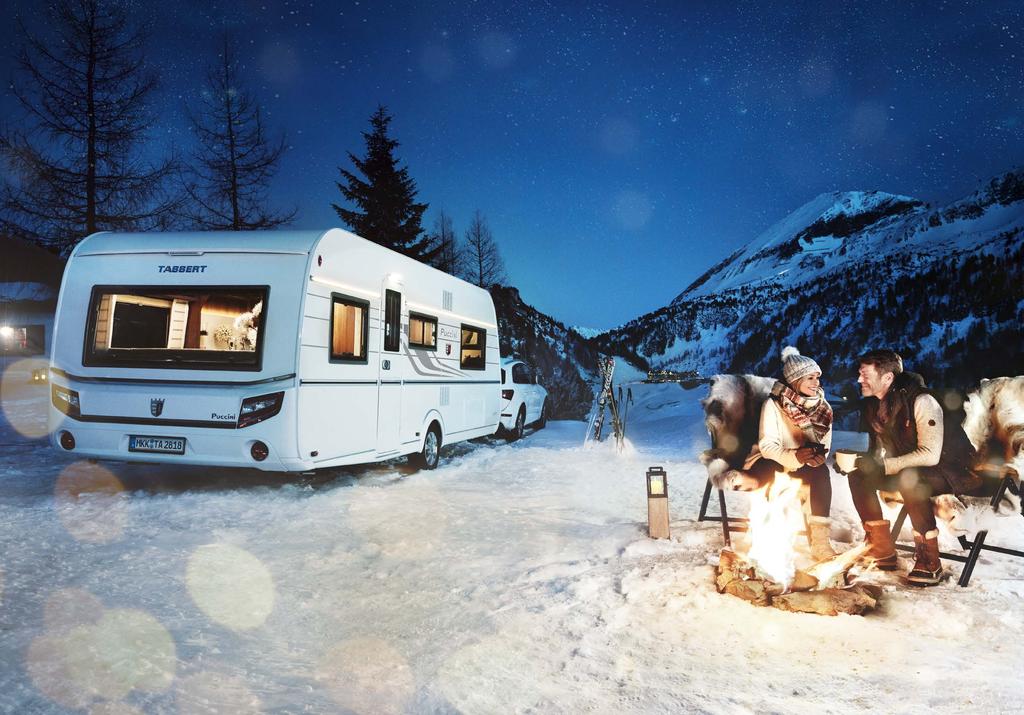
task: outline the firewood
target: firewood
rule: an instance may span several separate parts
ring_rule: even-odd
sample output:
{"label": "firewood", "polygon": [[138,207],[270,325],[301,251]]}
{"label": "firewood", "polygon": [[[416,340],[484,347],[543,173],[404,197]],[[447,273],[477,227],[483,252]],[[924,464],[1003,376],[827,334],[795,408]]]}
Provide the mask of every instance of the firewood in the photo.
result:
{"label": "firewood", "polygon": [[834,616],[840,613],[858,615],[876,607],[877,601],[871,594],[859,586],[843,589],[826,589],[818,591],[802,591],[782,595],[773,599],[772,605],[781,610]]}

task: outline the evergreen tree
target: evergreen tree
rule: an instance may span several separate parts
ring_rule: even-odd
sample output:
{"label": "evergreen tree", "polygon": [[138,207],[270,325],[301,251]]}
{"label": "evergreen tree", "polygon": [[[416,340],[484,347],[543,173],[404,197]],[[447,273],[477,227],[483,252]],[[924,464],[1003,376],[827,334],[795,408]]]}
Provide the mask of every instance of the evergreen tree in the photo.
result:
{"label": "evergreen tree", "polygon": [[481,287],[488,288],[492,285],[504,283],[507,279],[502,258],[485,219],[477,209],[465,235],[467,280]]}
{"label": "evergreen tree", "polygon": [[433,266],[451,275],[459,277],[465,275],[465,252],[459,241],[454,229],[452,218],[442,209],[435,220],[434,229],[431,238],[437,248],[437,257],[432,261]]}
{"label": "evergreen tree", "polygon": [[62,0],[50,6],[52,37],[33,37],[22,24],[18,26],[26,41],[19,56],[18,75],[11,90],[27,114],[27,129],[7,131],[0,137],[0,149],[7,167],[0,224],[9,233],[39,242],[66,254],[85,236],[96,231],[159,228],[169,223],[174,206],[165,189],[173,167],[170,159],[152,166],[139,155],[153,121],[152,96],[157,85],[156,76],[147,70],[143,59],[144,35],[129,25],[124,5],[102,0]]}
{"label": "evergreen tree", "polygon": [[331,204],[339,216],[357,235],[421,261],[431,263],[440,251],[429,237],[422,237],[421,219],[428,204],[415,202],[417,191],[415,182],[410,176],[406,167],[399,168],[394,151],[400,144],[389,136],[388,131],[392,118],[384,106],[380,106],[370,119],[371,131],[363,133],[367,153],[361,160],[349,151],[348,158],[363,178],[339,166],[344,182],[336,185],[346,199],[353,205],[351,209]]}
{"label": "evergreen tree", "polygon": [[198,144],[183,182],[188,201],[182,212],[188,222],[203,230],[247,230],[272,228],[289,223],[297,211],[272,211],[267,202],[268,187],[285,149],[284,136],[272,141],[265,134],[259,106],[253,96],[239,86],[238,67],[229,38],[225,36],[218,62],[208,71],[206,88],[202,92],[199,107],[187,110]]}

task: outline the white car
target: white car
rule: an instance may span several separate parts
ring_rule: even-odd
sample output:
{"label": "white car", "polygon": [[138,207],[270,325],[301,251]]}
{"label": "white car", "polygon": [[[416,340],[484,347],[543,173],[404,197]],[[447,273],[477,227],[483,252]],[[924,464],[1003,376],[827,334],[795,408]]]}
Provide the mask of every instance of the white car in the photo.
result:
{"label": "white car", "polygon": [[547,390],[537,382],[536,372],[532,367],[520,360],[514,359],[503,359],[501,363],[501,399],[500,426],[509,441],[514,441],[522,437],[526,425],[534,423],[538,429],[545,427],[547,416]]}

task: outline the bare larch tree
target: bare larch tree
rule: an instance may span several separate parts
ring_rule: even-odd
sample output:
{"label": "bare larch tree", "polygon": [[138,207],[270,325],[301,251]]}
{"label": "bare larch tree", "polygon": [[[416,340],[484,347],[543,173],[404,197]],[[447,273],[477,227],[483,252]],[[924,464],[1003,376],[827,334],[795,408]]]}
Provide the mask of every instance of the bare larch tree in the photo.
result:
{"label": "bare larch tree", "polygon": [[270,208],[268,199],[269,187],[286,147],[284,135],[272,140],[266,135],[259,105],[254,96],[240,86],[238,65],[230,38],[225,35],[218,61],[207,73],[207,83],[195,108],[188,107],[187,111],[197,143],[190,165],[182,171],[186,199],[181,212],[187,223],[202,230],[243,230],[268,229],[289,223],[295,218],[296,210],[276,211]]}
{"label": "bare larch tree", "polygon": [[435,267],[453,276],[462,277],[465,273],[465,252],[454,229],[452,218],[442,209],[436,218],[434,224],[434,231],[429,235],[437,249],[437,255],[431,263]]}
{"label": "bare larch tree", "polygon": [[501,284],[507,280],[503,261],[496,243],[484,217],[477,209],[465,235],[466,253],[466,268],[467,280],[483,288],[487,288],[496,283]]}
{"label": "bare larch tree", "polygon": [[12,89],[26,115],[0,136],[0,154],[7,170],[3,188],[0,226],[9,233],[33,240],[66,254],[85,236],[100,230],[141,230],[165,227],[175,204],[167,190],[173,161],[145,155],[143,150],[154,116],[151,110],[157,79],[146,67],[143,55],[145,35],[129,24],[123,5],[99,0],[62,0],[50,6],[50,31],[46,37],[35,36],[19,23],[24,40]]}

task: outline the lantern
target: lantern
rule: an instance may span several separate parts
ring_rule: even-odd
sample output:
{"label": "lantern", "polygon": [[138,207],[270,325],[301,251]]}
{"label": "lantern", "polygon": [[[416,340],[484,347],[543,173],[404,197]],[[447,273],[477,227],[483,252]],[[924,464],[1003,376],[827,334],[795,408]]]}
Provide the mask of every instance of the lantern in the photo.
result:
{"label": "lantern", "polygon": [[669,528],[667,475],[663,467],[650,467],[646,474],[648,505],[649,536],[656,539],[665,538],[670,538]]}

